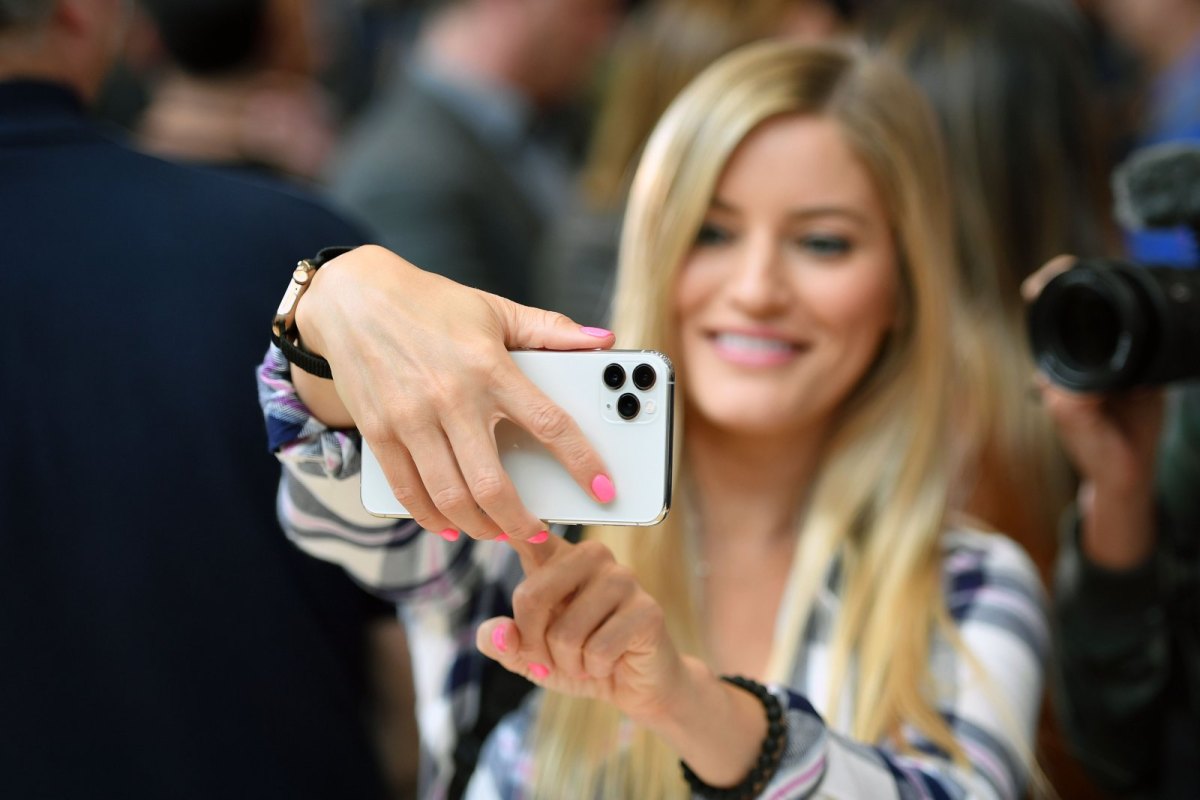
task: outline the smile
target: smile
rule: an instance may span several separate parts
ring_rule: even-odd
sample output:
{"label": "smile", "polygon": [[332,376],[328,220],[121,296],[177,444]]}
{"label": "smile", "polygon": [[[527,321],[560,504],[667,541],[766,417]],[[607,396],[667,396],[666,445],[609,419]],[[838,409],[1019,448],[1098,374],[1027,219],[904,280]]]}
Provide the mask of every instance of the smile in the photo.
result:
{"label": "smile", "polygon": [[717,353],[726,360],[743,366],[774,366],[786,363],[804,349],[795,343],[774,337],[758,336],[740,333],[722,332],[713,335],[712,340]]}

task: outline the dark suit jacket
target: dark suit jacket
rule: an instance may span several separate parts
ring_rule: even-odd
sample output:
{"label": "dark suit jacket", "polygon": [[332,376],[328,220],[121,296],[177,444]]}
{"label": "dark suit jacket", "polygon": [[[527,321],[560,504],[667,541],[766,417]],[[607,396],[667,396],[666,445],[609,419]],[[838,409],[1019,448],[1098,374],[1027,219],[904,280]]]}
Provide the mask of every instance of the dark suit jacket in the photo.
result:
{"label": "dark suit jacket", "polygon": [[513,176],[502,155],[486,143],[446,105],[419,82],[405,81],[386,97],[349,138],[330,181],[334,197],[381,236],[380,243],[418,265],[468,285],[528,304],[533,265],[544,223]]}
{"label": "dark suit jacket", "polygon": [[279,467],[268,453],[254,391],[254,370],[268,342],[268,324],[296,261],[324,245],[359,242],[360,232],[310,199],[139,154],[100,133],[68,90],[52,84],[0,82],[0,787],[11,798],[356,798],[380,796],[380,783],[366,733],[364,625],[379,609],[341,573],[296,552],[279,530],[272,511]]}

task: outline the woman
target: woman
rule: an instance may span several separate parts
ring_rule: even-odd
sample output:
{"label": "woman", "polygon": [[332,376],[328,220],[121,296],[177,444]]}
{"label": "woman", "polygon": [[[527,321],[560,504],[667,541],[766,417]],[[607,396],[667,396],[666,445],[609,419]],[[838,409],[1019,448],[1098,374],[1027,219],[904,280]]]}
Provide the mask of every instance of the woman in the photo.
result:
{"label": "woman", "polygon": [[[352,491],[327,478],[354,469],[354,439],[328,433],[298,405],[282,358],[273,351],[264,369],[268,418],[289,420],[298,440],[280,454],[287,468],[281,507],[284,524],[309,549],[347,564],[359,577],[400,599],[417,627],[444,626],[443,644],[475,634],[480,652],[542,686],[488,740],[467,796],[672,797],[736,786],[733,796],[896,796],[917,793],[1014,797],[1022,793],[1041,684],[1046,631],[1037,578],[1025,554],[1005,538],[948,527],[952,258],[946,183],[934,121],[914,87],[887,65],[837,49],[770,43],[738,50],[707,70],[676,100],[653,135],[633,186],[623,242],[614,327],[623,345],[662,349],[676,357],[681,405],[676,509],[663,525],[651,531],[589,529],[578,546],[544,535],[500,497],[508,490],[484,460],[477,429],[503,415],[545,433],[559,427],[513,403],[494,345],[579,348],[612,343],[608,334],[554,318],[533,324],[525,311],[464,293],[374,251],[339,259],[320,272],[298,318],[306,348],[328,356],[339,385],[294,372],[301,398],[325,423],[357,422],[374,449],[387,451],[396,492],[433,536],[419,536],[413,523],[383,527],[356,508]],[[440,679],[463,727],[470,727],[479,665],[464,647]],[[597,499],[596,463],[573,441],[557,448]],[[760,695],[718,679],[731,672],[773,685]],[[453,307],[452,329],[435,315]],[[783,729],[768,723],[780,702]]]}

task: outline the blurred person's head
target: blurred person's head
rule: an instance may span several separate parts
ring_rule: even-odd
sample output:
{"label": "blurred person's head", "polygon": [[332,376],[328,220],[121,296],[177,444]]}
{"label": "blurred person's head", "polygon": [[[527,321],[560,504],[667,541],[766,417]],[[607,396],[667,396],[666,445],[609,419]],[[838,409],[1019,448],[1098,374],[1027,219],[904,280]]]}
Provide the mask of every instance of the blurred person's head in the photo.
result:
{"label": "blurred person's head", "polygon": [[433,48],[438,57],[454,68],[463,69],[512,86],[538,105],[551,106],[571,100],[591,72],[603,50],[607,45],[624,9],[624,0],[443,0],[433,4],[428,25],[423,36],[426,46]]}
{"label": "blurred person's head", "polygon": [[[795,453],[816,442],[820,460],[810,485],[796,487],[797,555],[788,580],[787,626],[772,645],[767,680],[788,680],[811,604],[835,558],[844,555],[845,609],[834,637],[831,674],[841,676],[853,660],[855,676],[835,680],[826,706],[834,717],[843,686],[855,702],[848,732],[865,741],[881,741],[907,725],[960,760],[964,755],[926,694],[928,638],[943,624],[937,558],[949,481],[946,443],[954,273],[947,180],[936,121],[916,87],[890,65],[834,46],[766,42],[745,46],[714,63],[678,96],[651,135],[632,185],[622,238],[614,323],[618,340],[676,355],[677,386],[683,400],[677,423],[678,504],[654,536],[630,537],[627,531],[590,529],[586,536],[602,539],[664,607],[673,642],[703,658],[706,651],[688,540],[699,524],[688,463],[696,442],[714,432],[730,447],[763,446]],[[576,786],[584,797],[601,785],[613,796],[687,797],[673,755],[649,733],[635,733],[628,754],[620,751],[619,719],[599,704],[547,695],[539,719],[536,765],[540,786]]]}
{"label": "blurred person's head", "polygon": [[1153,72],[1164,70],[1196,43],[1200,35],[1200,0],[1096,0],[1094,4],[1111,34],[1135,52]]}
{"label": "blurred person's head", "polygon": [[85,102],[91,102],[97,94],[104,79],[117,57],[128,12],[128,0],[0,0],[0,79],[29,78],[63,83],[78,93]]}
{"label": "blurred person's head", "polygon": [[258,70],[271,70],[306,75],[313,71],[313,37],[310,31],[309,0],[141,0],[151,19],[166,52],[173,62],[186,73],[199,77],[220,77]]}
{"label": "blurred person's head", "polygon": [[668,105],[689,81],[720,56],[740,46],[760,39],[778,37],[812,40],[839,34],[847,24],[852,4],[820,0],[745,0],[735,3],[724,0],[657,0],[645,3],[629,16],[615,44],[595,132],[583,175],[583,189],[592,206],[613,208],[623,203],[628,181],[647,137]]}
{"label": "blurred person's head", "polygon": [[1052,256],[1065,252],[1097,252],[1105,247],[1108,200],[1106,158],[1108,150],[1079,15],[1067,0],[901,0],[880,6],[865,22],[864,36],[902,64],[928,97],[940,119],[953,174],[958,237],[966,288],[973,297],[1011,311],[1022,309],[1019,283]]}

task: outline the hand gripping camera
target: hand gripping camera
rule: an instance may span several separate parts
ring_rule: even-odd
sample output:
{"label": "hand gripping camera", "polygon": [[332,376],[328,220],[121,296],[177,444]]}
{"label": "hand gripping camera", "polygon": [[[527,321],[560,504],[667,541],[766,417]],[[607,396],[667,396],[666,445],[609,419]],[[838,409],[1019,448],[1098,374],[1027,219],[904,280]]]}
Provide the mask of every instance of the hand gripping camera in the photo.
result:
{"label": "hand gripping camera", "polygon": [[[1154,385],[1200,377],[1200,269],[1178,269],[1138,265],[1117,260],[1081,259],[1074,267],[1050,281],[1029,309],[1029,334],[1036,364],[1055,382],[1073,391],[1106,392],[1142,385]],[[1185,224],[1200,238],[1200,149],[1174,144],[1149,148],[1130,158],[1113,176],[1119,218],[1131,227],[1170,227]]]}

